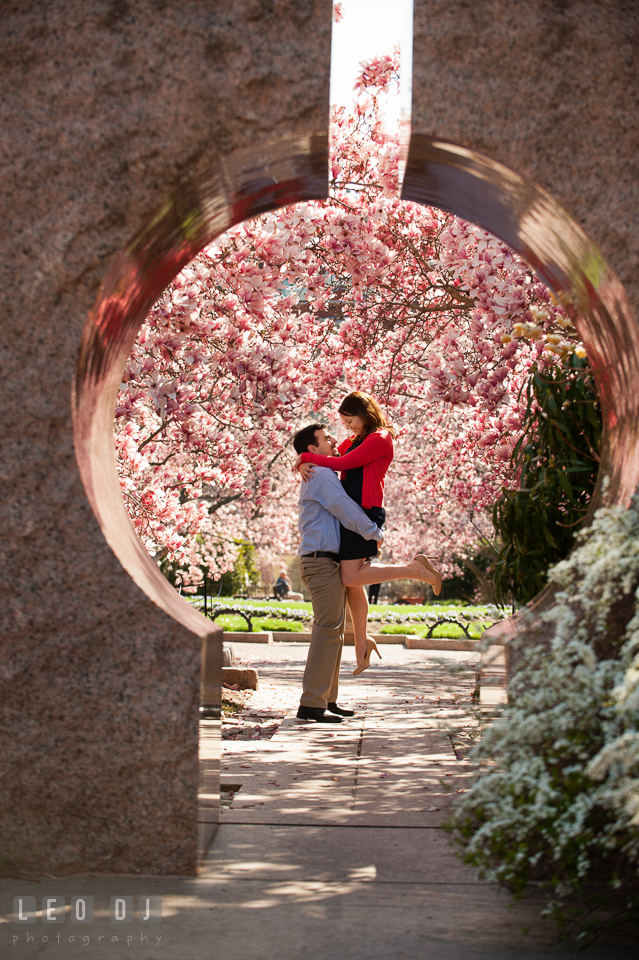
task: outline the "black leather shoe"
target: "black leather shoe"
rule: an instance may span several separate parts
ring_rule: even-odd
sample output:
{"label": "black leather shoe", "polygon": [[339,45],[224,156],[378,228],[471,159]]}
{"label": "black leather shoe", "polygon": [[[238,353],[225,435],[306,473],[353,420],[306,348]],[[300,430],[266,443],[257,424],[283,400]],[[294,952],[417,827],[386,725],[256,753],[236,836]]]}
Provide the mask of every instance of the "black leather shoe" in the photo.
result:
{"label": "black leather shoe", "polygon": [[351,710],[344,709],[338,706],[336,702],[327,704],[327,710],[336,715],[343,717],[351,717],[355,716],[355,711]]}
{"label": "black leather shoe", "polygon": [[341,722],[341,717],[338,716],[326,715],[324,708],[311,708],[300,705],[297,714],[297,719],[322,723],[337,723]]}

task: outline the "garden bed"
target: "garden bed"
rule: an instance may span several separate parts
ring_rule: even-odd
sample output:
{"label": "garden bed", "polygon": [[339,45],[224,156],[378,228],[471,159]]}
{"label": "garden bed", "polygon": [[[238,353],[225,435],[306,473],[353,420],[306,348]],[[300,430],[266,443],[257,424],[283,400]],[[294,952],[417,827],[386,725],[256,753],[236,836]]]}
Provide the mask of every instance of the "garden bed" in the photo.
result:
{"label": "garden bed", "polygon": [[[485,629],[505,615],[497,607],[488,605],[469,606],[460,602],[449,602],[409,605],[374,605],[370,607],[369,619],[372,633],[380,635],[408,634],[419,638],[448,639],[478,640]],[[309,634],[312,620],[312,606],[308,601],[288,604],[280,601],[240,600],[220,598],[211,602],[206,612],[226,632],[241,633],[245,632]],[[203,612],[203,599],[198,597],[190,601]],[[447,621],[437,625],[438,620]]]}

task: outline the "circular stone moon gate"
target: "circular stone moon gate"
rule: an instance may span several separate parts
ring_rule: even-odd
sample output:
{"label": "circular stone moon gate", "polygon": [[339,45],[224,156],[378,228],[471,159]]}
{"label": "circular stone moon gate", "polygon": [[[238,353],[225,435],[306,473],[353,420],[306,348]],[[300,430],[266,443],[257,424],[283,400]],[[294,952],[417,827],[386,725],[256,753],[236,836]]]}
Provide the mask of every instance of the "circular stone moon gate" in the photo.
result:
{"label": "circular stone moon gate", "polygon": [[[37,8],[8,15],[5,99],[10,136],[2,174],[9,198],[5,255],[6,451],[3,456],[3,646],[1,667],[3,731],[1,870],[8,875],[80,872],[189,874],[197,869],[198,706],[202,676],[207,700],[219,696],[221,633],[177,596],[144,551],[128,520],[117,483],[112,436],[114,402],[121,371],[146,311],[173,276],[213,237],[239,221],[285,204],[327,196],[328,84],[331,12],[328,0],[202,2],[178,13],[151,2],[98,4],[67,0],[53,13]],[[633,38],[639,30],[639,12],[633,6],[584,0],[557,7],[542,1],[487,0],[471,10],[463,0],[416,0],[412,130],[402,197],[451,210],[507,241],[578,314],[576,323],[596,373],[605,419],[604,454],[596,500],[602,502],[602,478],[607,476],[606,503],[626,503],[639,482],[639,332],[613,264],[637,309],[639,262],[636,111],[638,75]],[[77,463],[72,457],[72,413]]]}

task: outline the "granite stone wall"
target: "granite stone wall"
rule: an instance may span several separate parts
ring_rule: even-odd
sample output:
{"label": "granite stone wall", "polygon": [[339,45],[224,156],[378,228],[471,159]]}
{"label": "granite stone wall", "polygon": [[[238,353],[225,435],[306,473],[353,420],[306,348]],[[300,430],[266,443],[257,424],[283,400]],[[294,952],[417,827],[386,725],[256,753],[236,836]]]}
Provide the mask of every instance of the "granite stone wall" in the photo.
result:
{"label": "granite stone wall", "polygon": [[0,49],[1,169],[0,363],[4,401],[0,463],[0,689],[2,728],[0,763],[0,872],[10,876],[86,872],[186,874],[195,872],[197,845],[198,717],[202,639],[212,628],[200,615],[179,612],[171,618],[136,585],[110,549],[89,504],[74,457],[70,394],[81,333],[105,276],[125,246],[168,197],[211,166],[238,151],[289,136],[327,137],[331,0],[197,0],[191,4],[157,0],[32,0],[3,4]]}
{"label": "granite stone wall", "polygon": [[412,131],[423,135],[450,140],[486,154],[537,182],[562,204],[599,247],[625,287],[635,316],[639,316],[639,27],[639,4],[628,0],[415,0]]}
{"label": "granite stone wall", "polygon": [[[105,278],[131,239],[167,199],[238,153],[287,137],[327,139],[331,0],[110,0],[27,0],[3,4],[0,50],[1,169],[0,362],[3,390],[0,466],[0,677],[2,748],[0,759],[0,872],[10,875],[57,874],[91,870],[116,873],[194,873],[197,853],[197,728],[202,638],[210,625],[178,608],[171,617],[127,573],[108,544],[88,500],[74,456],[70,392],[82,330]],[[454,141],[489,155],[542,184],[600,246],[625,286],[636,311],[638,304],[637,4],[606,0],[416,0],[413,130],[417,135]]]}

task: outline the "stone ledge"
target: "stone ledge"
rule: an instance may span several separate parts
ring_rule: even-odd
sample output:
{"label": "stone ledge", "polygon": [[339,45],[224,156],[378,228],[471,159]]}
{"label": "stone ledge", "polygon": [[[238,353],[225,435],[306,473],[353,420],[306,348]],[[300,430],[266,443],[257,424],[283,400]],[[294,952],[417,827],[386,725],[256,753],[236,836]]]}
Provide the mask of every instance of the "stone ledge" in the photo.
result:
{"label": "stone ledge", "polygon": [[273,634],[270,632],[257,632],[241,631],[235,632],[223,631],[223,642],[233,642],[262,643],[266,644],[273,643]]}
{"label": "stone ledge", "polygon": [[311,632],[278,631],[273,631],[272,636],[274,642],[291,642],[310,643]]}
{"label": "stone ledge", "polygon": [[[436,638],[426,639],[404,634],[391,634],[371,633],[370,635],[379,644],[391,644],[404,645],[409,649],[445,650],[462,651],[473,651],[478,649],[479,640]],[[275,642],[291,642],[310,643],[311,634],[304,632],[293,633],[279,632],[274,632],[272,636]],[[345,638],[344,646],[354,646],[352,638]]]}
{"label": "stone ledge", "polygon": [[[407,635],[403,634],[392,634],[372,633],[368,634],[379,644],[396,644],[403,645],[406,643]],[[344,643],[345,646],[354,646],[354,637],[346,637]]]}
{"label": "stone ledge", "polygon": [[[478,650],[479,640],[436,638],[423,638],[402,634],[390,634],[370,633],[378,644],[391,644],[404,645],[409,649],[465,651],[473,651]],[[263,632],[228,632],[224,631],[224,641],[251,643],[268,643],[279,642],[310,643],[311,632],[289,632],[285,631]],[[345,638],[344,646],[354,646],[353,639]]]}
{"label": "stone ledge", "polygon": [[507,677],[506,648],[497,642],[481,652],[480,683],[480,704],[482,711],[489,711],[506,706],[508,702]]}
{"label": "stone ledge", "polygon": [[463,651],[477,651],[479,648],[479,641],[466,639],[430,638],[422,638],[411,636],[406,637],[406,648],[413,649]]}
{"label": "stone ledge", "polygon": [[224,667],[222,671],[222,682],[230,686],[236,685],[243,689],[248,689],[257,690],[259,678],[257,669],[252,668]]}
{"label": "stone ledge", "polygon": [[[282,631],[272,633],[274,642],[292,642],[309,643],[311,638],[311,632],[288,632]],[[388,644],[405,644],[407,637],[402,634],[384,634],[372,633],[370,634],[377,643]],[[345,646],[354,646],[353,638],[345,638],[344,643]]]}

